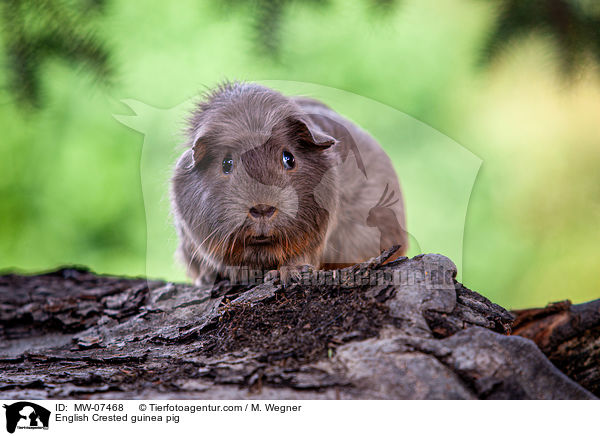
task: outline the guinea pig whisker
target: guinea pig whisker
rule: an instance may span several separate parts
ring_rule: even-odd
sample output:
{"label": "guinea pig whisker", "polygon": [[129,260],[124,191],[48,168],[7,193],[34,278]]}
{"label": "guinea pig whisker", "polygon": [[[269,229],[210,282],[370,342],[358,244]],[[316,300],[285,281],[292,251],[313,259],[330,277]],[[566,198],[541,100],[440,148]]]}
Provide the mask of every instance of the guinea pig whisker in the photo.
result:
{"label": "guinea pig whisker", "polygon": [[[233,250],[235,246],[235,242],[237,239],[240,233],[241,233],[242,227],[241,227],[237,229],[231,239],[232,239],[232,241],[230,245],[230,248],[229,253],[231,257],[233,254]],[[244,250],[245,248],[245,240],[244,242]]]}
{"label": "guinea pig whisker", "polygon": [[217,228],[211,232],[199,245],[199,247],[203,246],[205,242],[215,234],[219,229]]}
{"label": "guinea pig whisker", "polygon": [[[211,232],[207,238],[200,244],[195,247],[190,257],[189,261],[187,265],[187,269],[189,270],[189,269],[196,258],[205,241],[212,236],[218,229],[215,229],[215,231]],[[200,223],[193,229],[192,233],[193,232],[198,228],[201,223]]]}
{"label": "guinea pig whisker", "polygon": [[193,261],[194,261],[201,247],[199,244],[193,251],[190,257],[190,259],[188,263],[187,267],[188,271]]}
{"label": "guinea pig whisker", "polygon": [[214,252],[218,252],[222,250],[224,247],[229,235],[224,235],[223,237],[219,239],[219,240],[214,248]]}

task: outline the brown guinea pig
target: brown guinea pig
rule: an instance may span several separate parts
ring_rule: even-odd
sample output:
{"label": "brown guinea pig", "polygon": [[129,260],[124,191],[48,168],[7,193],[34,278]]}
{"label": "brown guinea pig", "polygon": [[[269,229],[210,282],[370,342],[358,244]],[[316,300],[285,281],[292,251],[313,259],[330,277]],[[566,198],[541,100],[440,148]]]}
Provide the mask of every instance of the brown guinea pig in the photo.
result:
{"label": "brown guinea pig", "polygon": [[208,94],[192,113],[187,131],[188,147],[177,162],[172,179],[171,193],[173,214],[180,241],[178,253],[187,268],[188,275],[198,284],[209,284],[219,277],[234,279],[241,267],[264,271],[310,265],[316,268],[336,268],[366,260],[395,245],[402,246],[396,255],[405,254],[407,247],[404,207],[398,179],[387,155],[370,135],[320,102],[311,99],[286,97],[273,90],[254,83],[224,83]]}

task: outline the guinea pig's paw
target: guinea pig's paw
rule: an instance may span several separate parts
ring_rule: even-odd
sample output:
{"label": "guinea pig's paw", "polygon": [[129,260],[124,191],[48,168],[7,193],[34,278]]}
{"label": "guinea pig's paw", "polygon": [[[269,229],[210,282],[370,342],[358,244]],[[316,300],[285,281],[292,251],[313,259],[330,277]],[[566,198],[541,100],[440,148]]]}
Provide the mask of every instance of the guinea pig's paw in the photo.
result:
{"label": "guinea pig's paw", "polygon": [[293,265],[291,266],[286,266],[280,267],[280,273],[281,281],[284,287],[290,286],[293,284],[310,284],[305,282],[304,278],[310,277],[314,268],[312,265]]}
{"label": "guinea pig's paw", "polygon": [[263,278],[263,283],[272,282],[275,284],[280,282],[281,278],[280,271],[278,270],[271,270],[266,272]]}
{"label": "guinea pig's paw", "polygon": [[300,269],[296,266],[282,266],[279,270],[281,281],[284,287],[288,287],[295,283],[300,282],[301,277],[301,273]]}

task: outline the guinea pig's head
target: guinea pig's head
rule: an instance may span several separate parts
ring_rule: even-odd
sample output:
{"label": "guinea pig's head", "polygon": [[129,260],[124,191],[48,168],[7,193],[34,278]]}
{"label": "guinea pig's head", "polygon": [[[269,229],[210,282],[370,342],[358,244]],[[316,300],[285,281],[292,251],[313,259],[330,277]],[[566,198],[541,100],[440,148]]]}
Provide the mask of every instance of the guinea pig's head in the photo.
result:
{"label": "guinea pig's head", "polygon": [[[218,267],[233,266],[247,266],[253,268],[274,269],[319,252],[330,220],[337,206],[337,175],[335,171],[336,157],[332,150],[336,140],[319,130],[293,102],[276,92],[259,86],[234,84],[223,87],[213,93],[192,117],[190,133],[190,148],[184,152],[177,164],[172,183],[173,204],[182,230],[194,243],[198,250],[198,256]],[[315,188],[319,185],[318,198],[315,198]]]}

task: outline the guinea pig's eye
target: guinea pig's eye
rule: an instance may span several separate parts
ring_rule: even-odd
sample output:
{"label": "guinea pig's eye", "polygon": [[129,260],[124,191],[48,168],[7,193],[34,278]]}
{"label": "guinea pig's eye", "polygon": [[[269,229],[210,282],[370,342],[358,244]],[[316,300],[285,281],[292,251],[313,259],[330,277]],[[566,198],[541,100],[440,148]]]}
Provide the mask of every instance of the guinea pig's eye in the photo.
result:
{"label": "guinea pig's eye", "polygon": [[283,151],[282,155],[282,159],[283,165],[285,169],[290,170],[294,168],[295,166],[295,161],[294,157],[291,153],[287,151]]}
{"label": "guinea pig's eye", "polygon": [[223,173],[228,174],[230,174],[232,172],[233,166],[233,159],[229,156],[228,156],[224,158],[222,162],[222,167]]}

